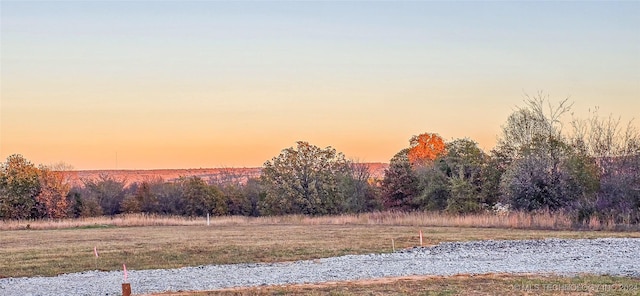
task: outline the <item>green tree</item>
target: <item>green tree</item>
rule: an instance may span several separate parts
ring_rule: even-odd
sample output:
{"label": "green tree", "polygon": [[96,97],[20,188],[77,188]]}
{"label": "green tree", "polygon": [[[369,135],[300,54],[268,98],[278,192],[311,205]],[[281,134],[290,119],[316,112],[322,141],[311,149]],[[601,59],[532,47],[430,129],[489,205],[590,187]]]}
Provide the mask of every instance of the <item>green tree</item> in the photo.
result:
{"label": "green tree", "polygon": [[0,219],[17,219],[36,218],[38,214],[37,211],[36,197],[40,193],[41,189],[39,177],[40,173],[36,167],[21,155],[15,154],[8,157],[6,161],[0,165]]}
{"label": "green tree", "polygon": [[485,203],[492,206],[499,202],[501,199],[500,185],[502,177],[511,163],[511,158],[507,156],[499,150],[493,149],[488,157],[487,161],[481,172],[481,191],[482,197]]}
{"label": "green tree", "polygon": [[481,175],[482,169],[486,164],[488,156],[478,147],[476,142],[470,139],[464,138],[466,139],[457,139],[447,143],[446,146],[446,153],[441,157],[437,164],[444,173],[449,177],[462,177],[471,181],[475,186],[479,186],[481,182]]}
{"label": "green tree", "polygon": [[210,186],[203,180],[199,177],[196,176],[192,177],[180,179],[184,203],[184,214],[191,216],[203,216],[209,213],[213,215],[223,215],[227,214],[227,209],[223,194],[214,186]]}
{"label": "green tree", "polygon": [[565,164],[571,151],[560,141],[555,141],[552,147],[546,148],[536,147],[513,162],[503,176],[501,187],[505,197],[515,209],[521,209],[530,211],[540,209],[559,210],[571,204],[579,194],[568,189],[579,187]]}
{"label": "green tree", "polygon": [[159,186],[163,182],[162,179],[152,179],[150,180],[146,180],[141,183],[137,189],[135,194],[135,198],[140,205],[140,211],[144,213],[158,213],[160,206],[158,198],[156,194],[153,189]]}
{"label": "green tree", "polygon": [[389,168],[385,170],[385,175],[381,187],[382,201],[385,209],[406,210],[410,210],[415,208],[414,199],[420,193],[418,178],[408,157],[409,147],[397,153],[390,161]]}
{"label": "green tree", "polygon": [[239,215],[248,216],[252,211],[252,206],[251,202],[247,196],[244,188],[250,177],[248,174],[232,169],[227,168],[223,168],[214,176],[209,179],[209,183],[217,188],[223,194],[226,204],[227,204],[228,214],[233,215]]}
{"label": "green tree", "polygon": [[520,108],[509,117],[507,125],[503,127],[503,136],[500,140],[496,150],[503,159],[505,170],[501,177],[501,182],[500,186],[503,199],[517,209],[532,210],[544,209],[553,210],[572,210],[575,205],[593,190],[592,181],[587,177],[589,173],[588,159],[580,156],[580,150],[576,149],[563,134],[561,117],[571,109],[566,99],[555,106],[548,102],[548,97],[539,93],[536,97],[527,99],[525,108]]}
{"label": "green tree", "polygon": [[491,173],[486,168],[488,161],[488,156],[478,147],[476,142],[470,139],[457,139],[446,144],[447,154],[442,156],[437,163],[440,169],[445,173],[448,178],[451,196],[447,203],[447,210],[451,212],[462,213],[479,211],[485,205],[494,201],[490,198],[485,198],[486,194],[483,194],[484,184],[486,178],[482,173]]}
{"label": "green tree", "polygon": [[71,188],[67,196],[69,207],[69,212],[68,216],[76,218],[101,216],[103,213],[99,203],[95,194],[92,194],[89,189],[85,186],[80,185],[76,185]]}
{"label": "green tree", "polygon": [[240,215],[247,216],[251,214],[252,208],[251,201],[247,198],[246,193],[244,189],[245,185],[241,183],[228,183],[224,184],[218,185],[218,189],[221,191],[224,196],[227,205],[228,211],[230,215]]}
{"label": "green tree", "polygon": [[359,213],[371,211],[380,208],[375,189],[370,182],[371,174],[370,176],[369,168],[366,164],[354,162],[350,163],[348,173],[343,176],[341,180],[340,190],[343,195],[344,205],[343,207],[344,211],[352,213]]}
{"label": "green tree", "polygon": [[260,216],[260,205],[261,201],[265,200],[266,196],[266,192],[263,188],[261,181],[257,178],[248,178],[244,187],[243,188],[243,194],[249,204],[249,211],[248,216]]}
{"label": "green tree", "polygon": [[125,197],[125,180],[119,180],[107,174],[102,174],[95,180],[82,180],[87,191],[85,206],[91,206],[90,211],[92,216],[98,212],[93,208],[93,204],[97,202],[101,209],[102,214],[111,215],[115,215],[121,213],[121,204]]}
{"label": "green tree", "polygon": [[443,171],[434,165],[430,166],[424,166],[417,168],[415,172],[418,186],[417,190],[418,192],[412,203],[414,208],[423,210],[436,211],[444,210],[447,206],[447,201],[451,196],[449,179]]}
{"label": "green tree", "polygon": [[172,215],[179,215],[184,214],[185,201],[183,197],[183,187],[181,182],[163,182],[152,185],[152,191],[157,198],[158,202],[158,213]]}
{"label": "green tree", "polygon": [[140,202],[135,195],[130,194],[126,194],[121,204],[121,211],[124,213],[140,213],[141,211],[141,204]]}
{"label": "green tree", "polygon": [[446,212],[457,214],[462,214],[478,212],[482,210],[481,195],[478,194],[477,185],[473,184],[470,180],[465,178],[464,174],[461,169],[459,176],[455,177],[449,178],[450,185],[450,196],[447,200]]}
{"label": "green tree", "polygon": [[333,214],[341,212],[344,204],[340,190],[340,179],[349,171],[349,163],[345,158],[343,154],[330,147],[323,149],[299,140],[296,148],[291,147],[283,150],[280,154],[264,164],[262,171],[261,178],[266,194],[262,207],[264,213],[273,215],[294,213],[314,215]]}

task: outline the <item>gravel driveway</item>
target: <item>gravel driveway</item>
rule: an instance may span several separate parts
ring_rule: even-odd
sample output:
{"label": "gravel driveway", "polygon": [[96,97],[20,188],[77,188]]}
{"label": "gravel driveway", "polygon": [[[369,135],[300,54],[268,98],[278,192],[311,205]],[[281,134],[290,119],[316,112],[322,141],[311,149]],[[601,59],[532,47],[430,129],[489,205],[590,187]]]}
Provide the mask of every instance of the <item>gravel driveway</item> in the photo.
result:
{"label": "gravel driveway", "polygon": [[[266,264],[213,265],[164,270],[133,270],[128,272],[133,294],[185,290],[209,290],[230,287],[367,279],[393,276],[474,274],[493,273],[552,273],[566,275],[585,273],[640,277],[640,239],[624,238],[570,240],[560,239],[509,241],[480,241],[444,243],[431,247],[417,248],[386,254],[350,255],[316,260]],[[0,295],[121,295],[122,272],[104,272],[90,271],[51,277],[19,278],[0,279]]]}

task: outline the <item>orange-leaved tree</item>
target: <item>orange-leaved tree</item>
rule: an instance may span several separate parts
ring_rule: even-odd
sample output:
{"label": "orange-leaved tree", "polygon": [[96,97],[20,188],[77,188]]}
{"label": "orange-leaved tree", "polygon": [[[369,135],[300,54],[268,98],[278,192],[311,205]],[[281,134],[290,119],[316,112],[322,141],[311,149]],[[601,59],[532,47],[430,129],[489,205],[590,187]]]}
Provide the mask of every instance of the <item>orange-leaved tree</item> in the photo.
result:
{"label": "orange-leaved tree", "polygon": [[444,140],[437,134],[433,133],[424,133],[417,136],[413,136],[410,141],[410,148],[408,154],[408,158],[411,164],[418,165],[423,165],[432,161],[439,156],[446,153],[445,144]]}
{"label": "orange-leaved tree", "polygon": [[47,167],[42,165],[40,168],[39,181],[40,179],[41,190],[35,199],[37,204],[36,206],[40,217],[57,219],[67,217],[69,206],[67,196],[71,188],[69,177],[70,175],[64,171],[72,169],[70,166],[63,164],[56,164],[58,165]]}

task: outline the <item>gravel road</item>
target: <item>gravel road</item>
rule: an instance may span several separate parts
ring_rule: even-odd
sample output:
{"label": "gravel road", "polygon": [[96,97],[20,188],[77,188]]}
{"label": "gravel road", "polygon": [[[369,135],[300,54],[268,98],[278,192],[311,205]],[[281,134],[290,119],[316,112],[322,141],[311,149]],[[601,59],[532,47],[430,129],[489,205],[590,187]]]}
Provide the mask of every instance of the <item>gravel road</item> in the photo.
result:
{"label": "gravel road", "polygon": [[[571,240],[559,239],[508,241],[479,241],[443,243],[433,247],[415,248],[388,254],[351,255],[316,260],[266,264],[213,265],[163,270],[132,270],[128,272],[133,294],[185,290],[209,290],[230,287],[367,279],[396,276],[501,273],[551,273],[563,275],[586,273],[640,277],[640,239],[621,238]],[[89,271],[50,277],[18,278],[0,279],[0,295],[121,295],[122,272],[107,272]]]}

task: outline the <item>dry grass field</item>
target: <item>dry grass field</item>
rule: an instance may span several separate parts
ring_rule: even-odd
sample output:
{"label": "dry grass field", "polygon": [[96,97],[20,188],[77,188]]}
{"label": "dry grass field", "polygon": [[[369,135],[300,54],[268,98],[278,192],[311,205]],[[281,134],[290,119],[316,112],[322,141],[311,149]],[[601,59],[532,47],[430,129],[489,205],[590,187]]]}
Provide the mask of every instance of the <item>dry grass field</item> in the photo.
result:
{"label": "dry grass field", "polygon": [[539,275],[520,275],[488,274],[486,275],[461,275],[448,277],[436,276],[419,276],[356,281],[332,282],[326,283],[227,289],[214,291],[161,293],[152,296],[214,296],[275,295],[343,295],[347,296],[364,295],[484,295],[580,295],[640,295],[640,279],[616,277],[584,275],[577,277],[563,277]]}
{"label": "dry grass field", "polygon": [[[185,225],[170,226],[167,220],[141,222],[142,217],[122,218],[121,223],[106,223],[110,218],[104,218],[100,223],[73,225],[68,221],[63,221],[58,225],[39,225],[46,222],[30,222],[35,226],[28,229],[0,231],[0,277],[47,276],[89,270],[118,270],[125,262],[130,269],[172,268],[186,266],[251,262],[272,262],[319,258],[349,254],[392,252],[392,239],[397,249],[419,246],[419,231],[423,231],[425,246],[445,241],[456,241],[502,239],[585,238],[608,237],[640,237],[640,232],[579,231],[468,227],[444,227],[422,226],[414,219],[413,223],[419,225],[408,225],[407,217],[381,217],[378,224],[365,222],[358,224],[351,218],[338,216],[334,217],[309,218],[300,216],[281,217],[252,219],[241,217],[225,217],[213,219],[209,227],[201,220],[175,219],[176,224],[185,223]],[[99,258],[95,258],[93,251],[94,247],[99,251]],[[147,223],[160,226],[136,226]]]}
{"label": "dry grass field", "polygon": [[[295,215],[256,217],[234,216],[214,217],[210,224],[219,226],[228,225],[324,225],[371,225],[461,227],[499,228],[549,230],[577,230],[640,231],[638,226],[616,224],[611,221],[600,221],[595,217],[583,225],[576,226],[572,221],[571,217],[561,213],[544,212],[540,213],[513,212],[501,214],[485,213],[462,215],[454,215],[438,212],[375,212],[360,214],[348,214],[333,216],[314,216]],[[107,226],[127,227],[136,226],[190,226],[201,225],[205,224],[205,218],[200,217],[162,216],[139,214],[130,214],[111,217],[97,217],[74,219],[50,220],[18,220],[0,221],[0,230],[36,230],[77,228]]]}
{"label": "dry grass field", "polygon": [[[592,230],[572,231],[566,217],[546,215],[528,216],[517,213],[505,216],[485,215],[458,217],[426,213],[373,213],[372,214],[316,217],[292,216],[252,218],[244,217],[213,217],[209,227],[203,218],[137,216],[108,217],[55,221],[0,221],[0,277],[46,276],[90,270],[119,270],[124,262],[129,269],[148,269],[248,262],[279,262],[353,254],[391,252],[393,239],[396,249],[419,246],[419,231],[423,232],[425,246],[447,241],[562,238],[640,237],[640,231],[609,231],[610,226],[591,224]],[[639,279],[587,275],[574,278],[536,276],[482,275],[483,276],[417,277],[349,282],[233,289],[220,291],[175,293],[167,295],[451,295],[639,295]],[[583,290],[563,291],[539,287],[577,287]],[[94,257],[94,246],[99,251],[99,258]]]}

